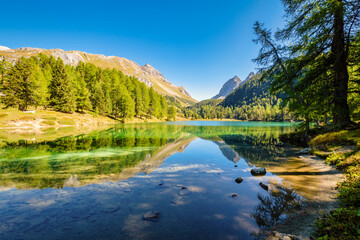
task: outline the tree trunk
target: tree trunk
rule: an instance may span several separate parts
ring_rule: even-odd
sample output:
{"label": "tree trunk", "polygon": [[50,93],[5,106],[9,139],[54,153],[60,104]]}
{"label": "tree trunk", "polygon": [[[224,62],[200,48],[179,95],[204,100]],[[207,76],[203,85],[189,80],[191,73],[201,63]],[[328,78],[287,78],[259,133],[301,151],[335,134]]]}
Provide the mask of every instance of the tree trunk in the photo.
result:
{"label": "tree trunk", "polygon": [[342,0],[336,0],[335,3],[336,5],[334,15],[334,35],[332,45],[332,51],[334,54],[334,64],[333,68],[335,73],[335,77],[333,85],[334,89],[334,95],[333,102],[334,106],[333,113],[333,123],[339,125],[345,125],[351,122],[350,116],[350,112],[349,107],[347,101],[348,89],[348,85],[349,77],[347,67],[347,58],[345,50],[344,27],[343,4]]}

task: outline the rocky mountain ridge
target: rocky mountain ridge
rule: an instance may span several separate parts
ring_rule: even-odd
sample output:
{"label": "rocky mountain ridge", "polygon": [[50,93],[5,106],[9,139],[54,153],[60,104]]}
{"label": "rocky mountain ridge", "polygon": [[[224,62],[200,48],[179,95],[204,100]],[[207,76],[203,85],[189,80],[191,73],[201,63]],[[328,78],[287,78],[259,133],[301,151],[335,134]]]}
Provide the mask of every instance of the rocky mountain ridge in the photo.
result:
{"label": "rocky mountain ridge", "polygon": [[250,79],[255,75],[252,71],[243,82],[237,75],[225,82],[218,94],[211,98],[212,99],[225,99],[227,96],[241,85],[243,84]]}
{"label": "rocky mountain ridge", "polygon": [[27,57],[36,56],[40,53],[51,55],[56,58],[61,58],[65,64],[76,66],[81,61],[91,63],[101,68],[114,68],[123,72],[124,74],[137,77],[140,81],[145,83],[149,87],[153,87],[159,94],[176,97],[179,101],[185,105],[189,105],[198,101],[193,99],[184,87],[179,87],[172,84],[156,69],[148,63],[142,66],[131,60],[122,57],[114,56],[107,56],[100,54],[93,54],[75,50],[67,51],[60,49],[45,49],[28,47],[24,47],[16,49],[11,49],[0,45],[0,58],[4,56],[7,61],[15,61],[21,57]]}

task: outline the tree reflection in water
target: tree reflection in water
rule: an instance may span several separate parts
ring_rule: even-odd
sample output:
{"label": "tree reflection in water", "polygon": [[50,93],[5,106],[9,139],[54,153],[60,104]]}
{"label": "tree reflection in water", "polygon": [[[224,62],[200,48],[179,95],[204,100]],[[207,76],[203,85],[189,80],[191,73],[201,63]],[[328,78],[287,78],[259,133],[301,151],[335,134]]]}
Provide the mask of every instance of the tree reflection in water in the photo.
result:
{"label": "tree reflection in water", "polygon": [[270,228],[281,222],[288,214],[295,210],[299,210],[301,207],[301,203],[302,199],[294,190],[288,187],[278,184],[272,184],[271,189],[269,192],[269,195],[265,195],[258,193],[258,198],[260,202],[254,209],[251,215],[256,221],[259,227],[262,231],[266,231]]}

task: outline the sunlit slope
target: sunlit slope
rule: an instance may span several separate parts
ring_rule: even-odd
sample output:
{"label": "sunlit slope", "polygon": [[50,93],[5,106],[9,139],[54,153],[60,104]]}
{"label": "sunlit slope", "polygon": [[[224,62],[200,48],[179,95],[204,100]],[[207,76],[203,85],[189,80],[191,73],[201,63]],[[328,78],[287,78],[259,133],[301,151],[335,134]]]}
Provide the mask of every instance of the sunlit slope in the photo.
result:
{"label": "sunlit slope", "polygon": [[9,61],[14,61],[21,57],[28,57],[35,56],[41,53],[54,56],[55,58],[59,57],[63,60],[65,64],[76,65],[81,61],[94,64],[99,67],[104,69],[107,68],[121,70],[124,74],[137,77],[140,81],[145,83],[148,87],[152,86],[159,94],[176,97],[181,103],[188,105],[197,102],[197,100],[193,99],[183,87],[179,87],[174,85],[168,81],[166,79],[161,73],[149,64],[142,66],[133,61],[125,58],[114,56],[106,56],[99,54],[92,54],[79,51],[66,51],[59,49],[49,49],[49,50],[37,48],[28,48],[30,47],[15,49],[9,49],[5,47],[0,47],[0,56],[4,56]]}

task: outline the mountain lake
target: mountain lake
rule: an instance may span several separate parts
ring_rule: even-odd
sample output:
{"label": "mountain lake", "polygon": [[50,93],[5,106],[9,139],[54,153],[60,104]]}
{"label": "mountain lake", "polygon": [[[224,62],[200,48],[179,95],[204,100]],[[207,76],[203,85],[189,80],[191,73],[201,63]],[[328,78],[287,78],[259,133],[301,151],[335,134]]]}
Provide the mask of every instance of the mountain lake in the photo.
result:
{"label": "mountain lake", "polygon": [[[293,130],[293,123],[242,122],[237,121],[188,121],[182,122],[132,124],[115,125],[107,129],[95,130],[89,133],[53,138],[51,132],[47,133],[48,140],[36,140],[37,136],[25,137],[29,140],[2,141],[0,152],[0,239],[261,239],[275,226],[285,223],[309,204],[314,203],[321,192],[322,183],[319,178],[336,173],[318,173],[298,155],[300,149],[287,145],[277,144],[279,135]],[[265,175],[252,175],[251,169],[262,166],[267,171]]]}

